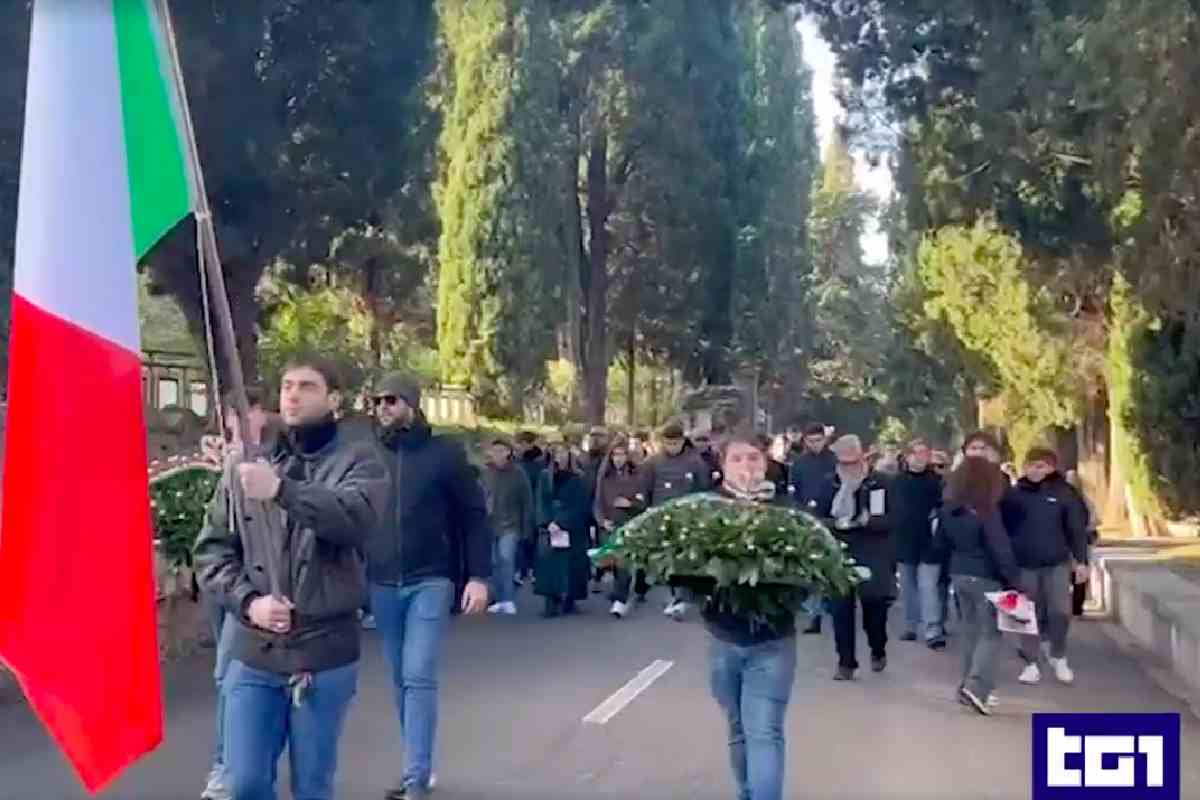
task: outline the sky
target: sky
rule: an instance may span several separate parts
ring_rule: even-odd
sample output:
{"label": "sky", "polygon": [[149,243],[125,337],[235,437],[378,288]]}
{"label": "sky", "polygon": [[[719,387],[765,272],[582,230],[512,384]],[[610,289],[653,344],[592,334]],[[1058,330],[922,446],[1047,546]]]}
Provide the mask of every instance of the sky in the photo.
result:
{"label": "sky", "polygon": [[[803,19],[797,25],[803,40],[804,57],[813,73],[813,96],[819,142],[823,152],[837,120],[844,114],[844,110],[834,94],[836,59],[828,44],[821,36],[811,19]],[[890,169],[885,162],[872,168],[860,155],[855,154],[856,176],[861,186],[882,200],[889,198],[892,191],[892,177]],[[878,263],[886,261],[888,253],[886,236],[880,233],[873,220],[868,223],[863,239],[864,256],[869,262]]]}

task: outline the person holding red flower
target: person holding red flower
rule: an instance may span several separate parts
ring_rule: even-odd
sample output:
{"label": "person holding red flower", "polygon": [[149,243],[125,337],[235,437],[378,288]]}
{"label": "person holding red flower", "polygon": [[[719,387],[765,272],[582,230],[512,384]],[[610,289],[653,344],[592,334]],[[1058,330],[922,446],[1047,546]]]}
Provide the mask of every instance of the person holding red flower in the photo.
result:
{"label": "person holding red flower", "polygon": [[1021,587],[1021,577],[1009,535],[1002,522],[999,507],[1009,483],[996,464],[984,457],[968,457],[949,477],[944,504],[936,516],[935,538],[950,550],[950,572],[962,614],[962,679],[959,689],[959,700],[983,715],[990,715],[996,704],[994,689],[995,662],[1001,640],[996,609],[986,594]]}

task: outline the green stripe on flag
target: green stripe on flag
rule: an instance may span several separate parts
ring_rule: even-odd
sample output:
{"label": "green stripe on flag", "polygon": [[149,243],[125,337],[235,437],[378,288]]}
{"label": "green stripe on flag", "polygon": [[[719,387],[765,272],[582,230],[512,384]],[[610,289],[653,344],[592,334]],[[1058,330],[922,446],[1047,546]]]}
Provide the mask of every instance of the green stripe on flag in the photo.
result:
{"label": "green stripe on flag", "polygon": [[181,219],[191,210],[189,183],[183,152],[183,143],[173,103],[174,94],[165,51],[160,45],[159,20],[149,7],[150,0],[110,0],[113,4],[120,74],[125,145],[130,192],[133,237],[137,259],[141,258]]}

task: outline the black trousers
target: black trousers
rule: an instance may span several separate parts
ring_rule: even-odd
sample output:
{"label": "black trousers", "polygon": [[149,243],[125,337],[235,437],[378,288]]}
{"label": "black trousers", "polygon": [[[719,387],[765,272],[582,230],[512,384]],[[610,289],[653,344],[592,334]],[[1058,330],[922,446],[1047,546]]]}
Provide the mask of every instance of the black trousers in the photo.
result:
{"label": "black trousers", "polygon": [[625,603],[629,602],[631,585],[636,594],[641,598],[650,590],[645,570],[639,568],[636,572],[636,577],[627,570],[619,567],[614,573],[614,581],[613,590],[610,595],[610,600]]}
{"label": "black trousers", "polygon": [[857,670],[859,665],[856,659],[856,647],[857,639],[855,621],[857,605],[862,606],[862,625],[867,637],[872,657],[877,658],[885,657],[887,640],[887,620],[888,610],[892,602],[891,598],[862,598],[856,591],[846,596],[834,598],[830,601],[839,666]]}

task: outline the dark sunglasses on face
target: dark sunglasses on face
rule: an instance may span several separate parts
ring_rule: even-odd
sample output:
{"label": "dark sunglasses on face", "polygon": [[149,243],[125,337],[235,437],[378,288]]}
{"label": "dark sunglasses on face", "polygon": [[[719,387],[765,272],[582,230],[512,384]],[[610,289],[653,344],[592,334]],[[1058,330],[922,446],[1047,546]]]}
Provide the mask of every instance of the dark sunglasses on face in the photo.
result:
{"label": "dark sunglasses on face", "polygon": [[372,398],[372,402],[375,407],[382,405],[390,407],[395,407],[398,403],[398,398],[392,394],[384,396]]}

